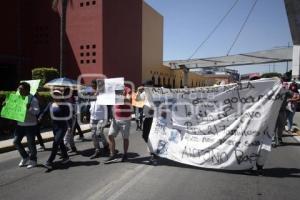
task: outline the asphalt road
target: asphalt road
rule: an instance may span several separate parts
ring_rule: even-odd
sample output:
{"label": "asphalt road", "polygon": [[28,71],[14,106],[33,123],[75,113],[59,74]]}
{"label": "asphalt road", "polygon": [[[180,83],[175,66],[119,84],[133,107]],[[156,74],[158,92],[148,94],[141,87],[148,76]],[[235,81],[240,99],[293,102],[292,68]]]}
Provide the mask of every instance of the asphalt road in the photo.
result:
{"label": "asphalt road", "polygon": [[[89,157],[93,152],[89,134],[85,134],[87,141],[76,143],[81,155],[71,155],[72,163],[65,165],[56,162],[56,169],[50,172],[41,166],[30,170],[17,167],[20,159],[16,151],[0,154],[0,200],[28,199],[47,200],[90,200],[94,199],[101,200],[141,200],[145,199],[154,200],[194,199],[213,200],[255,199],[268,200],[300,200],[300,144],[291,136],[284,137],[286,145],[273,149],[267,162],[264,177],[248,172],[225,172],[206,170],[179,164],[162,158],[157,166],[147,165],[148,154],[140,132],[135,132],[135,124],[133,124],[130,145],[130,151],[129,162],[104,165],[105,156],[91,161]],[[41,164],[45,162],[50,152],[38,152],[38,162]],[[120,135],[117,140],[117,148],[122,151],[122,145]],[[51,143],[45,145],[50,148]]]}

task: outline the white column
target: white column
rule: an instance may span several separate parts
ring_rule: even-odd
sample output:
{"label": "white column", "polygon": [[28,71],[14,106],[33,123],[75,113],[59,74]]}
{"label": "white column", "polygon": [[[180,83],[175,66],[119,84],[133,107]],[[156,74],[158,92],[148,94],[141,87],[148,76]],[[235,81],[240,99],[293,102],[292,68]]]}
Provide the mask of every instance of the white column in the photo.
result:
{"label": "white column", "polygon": [[294,45],[293,48],[293,54],[292,69],[292,77],[299,79],[300,71],[300,45]]}
{"label": "white column", "polygon": [[184,74],[184,79],[183,83],[184,87],[188,87],[189,72],[189,69],[188,68],[184,68],[183,70]]}

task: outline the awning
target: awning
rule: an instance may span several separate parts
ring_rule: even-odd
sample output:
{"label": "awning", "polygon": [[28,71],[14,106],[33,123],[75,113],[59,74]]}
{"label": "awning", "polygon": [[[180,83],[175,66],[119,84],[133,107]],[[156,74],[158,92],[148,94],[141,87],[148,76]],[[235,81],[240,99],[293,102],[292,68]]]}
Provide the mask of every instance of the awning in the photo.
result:
{"label": "awning", "polygon": [[233,55],[217,57],[206,58],[202,58],[186,60],[178,60],[164,61],[164,65],[171,67],[171,69],[178,69],[182,67],[190,69],[204,68],[217,67],[225,67],[234,66],[251,65],[264,64],[282,62],[292,61],[293,54],[293,50],[292,46],[287,48],[278,48],[270,50],[260,51],[249,53]]}

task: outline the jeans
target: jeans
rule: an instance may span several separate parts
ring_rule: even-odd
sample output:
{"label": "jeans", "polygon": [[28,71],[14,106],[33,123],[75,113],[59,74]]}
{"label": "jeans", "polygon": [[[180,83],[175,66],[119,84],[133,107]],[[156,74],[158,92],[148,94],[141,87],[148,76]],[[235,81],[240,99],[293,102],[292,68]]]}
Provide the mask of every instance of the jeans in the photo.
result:
{"label": "jeans", "polygon": [[149,134],[150,132],[153,119],[154,118],[145,118],[143,124],[143,132],[142,136],[145,142],[147,143],[148,141]]}
{"label": "jeans", "polygon": [[277,119],[276,128],[276,136],[278,140],[278,141],[282,141],[282,135],[285,125],[286,120],[287,120],[286,116],[286,112],[284,111],[280,111]]}
{"label": "jeans", "polygon": [[107,140],[106,139],[104,134],[103,133],[104,128],[104,124],[100,123],[102,122],[98,120],[92,120],[90,126],[91,124],[91,130],[93,143],[94,147],[96,150],[100,150],[100,144],[99,146],[100,139],[103,144],[103,146],[107,146],[108,144]]}
{"label": "jeans", "polygon": [[64,137],[66,133],[67,129],[67,127],[66,125],[58,124],[53,124],[54,142],[53,140],[52,150],[49,158],[47,162],[50,163],[52,163],[54,160],[56,156],[58,150],[58,146],[60,146],[60,148],[62,155],[63,158],[67,158],[70,156],[68,156],[66,148],[64,144]]}
{"label": "jeans", "polygon": [[42,136],[41,137],[40,125],[37,125],[36,128],[36,136],[41,147],[44,147],[44,144]]}
{"label": "jeans", "polygon": [[78,132],[77,132],[80,137],[84,137],[80,126],[77,121],[77,119],[76,119],[73,131],[73,135],[76,135],[76,128]]}
{"label": "jeans", "polygon": [[[14,140],[13,142],[20,154],[23,159],[29,158],[29,159],[33,161],[37,161],[37,152],[35,143],[36,127],[37,126],[17,126],[14,133]],[[29,156],[28,154],[25,150],[21,142],[24,136],[26,136],[29,150]]]}
{"label": "jeans", "polygon": [[293,120],[295,113],[295,111],[292,112],[288,111],[287,112],[287,119],[288,131],[291,131],[293,124]]}

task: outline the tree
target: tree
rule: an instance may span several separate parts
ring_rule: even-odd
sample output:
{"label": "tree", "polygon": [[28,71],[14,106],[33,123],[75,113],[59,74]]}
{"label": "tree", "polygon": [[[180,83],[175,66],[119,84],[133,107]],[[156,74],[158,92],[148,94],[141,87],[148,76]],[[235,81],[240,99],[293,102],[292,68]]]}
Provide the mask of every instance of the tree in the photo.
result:
{"label": "tree", "polygon": [[268,78],[277,77],[281,78],[282,75],[280,73],[272,72],[270,73],[268,73],[262,74],[261,78]]}
{"label": "tree", "polygon": [[66,21],[67,7],[69,2],[73,3],[72,2],[72,0],[53,0],[52,3],[52,9],[55,11],[59,10],[58,9],[58,4],[60,3],[61,10],[60,21],[60,57],[59,74],[61,78],[64,74],[65,61],[64,57],[64,53],[66,37]]}

